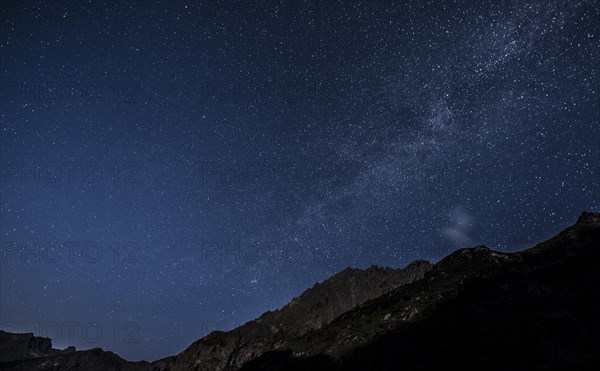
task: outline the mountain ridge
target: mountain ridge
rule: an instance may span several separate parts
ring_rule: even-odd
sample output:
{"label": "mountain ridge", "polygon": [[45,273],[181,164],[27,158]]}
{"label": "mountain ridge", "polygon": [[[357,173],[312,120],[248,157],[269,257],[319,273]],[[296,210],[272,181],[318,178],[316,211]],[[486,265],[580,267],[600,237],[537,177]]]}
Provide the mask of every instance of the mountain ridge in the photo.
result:
{"label": "mountain ridge", "polygon": [[219,370],[236,369],[259,354],[267,351],[285,347],[288,339],[302,336],[308,331],[317,329],[330,322],[338,316],[354,307],[397,287],[421,278],[425,272],[431,268],[431,264],[425,261],[418,261],[410,264],[403,269],[386,268],[373,266],[365,270],[348,268],[307,290],[280,309],[272,312],[266,312],[257,319],[249,322],[227,333],[222,332],[210,334],[194,343],[175,358],[166,369],[171,370],[187,370],[192,363],[197,370]]}
{"label": "mountain ridge", "polygon": [[[319,332],[290,347],[286,352],[265,354],[245,366],[241,370],[288,370],[303,369],[352,370],[367,369],[392,370],[400,368],[413,369],[451,369],[477,363],[471,368],[502,369],[534,368],[559,354],[581,352],[580,348],[591,349],[600,355],[600,345],[596,339],[600,333],[600,324],[588,308],[600,309],[600,296],[592,282],[600,282],[600,275],[592,264],[600,258],[600,213],[583,213],[575,224],[546,241],[520,252],[503,253],[481,246],[457,250],[437,263],[421,280],[397,289],[342,315]],[[523,355],[521,350],[505,344],[505,354],[516,353],[514,357],[506,359],[501,351],[492,352],[496,343],[503,344],[507,338],[517,341],[524,341],[515,335],[532,323],[547,321],[555,333],[539,336],[533,331],[523,331],[522,337],[531,339],[522,349],[534,348],[535,355]],[[487,363],[473,355],[461,357],[461,349],[453,346],[460,338],[477,349],[479,344],[466,335],[456,336],[460,332],[482,338],[481,343],[487,342],[490,348],[481,352],[499,358]],[[543,367],[551,368],[586,367],[590,364],[600,365],[600,359],[574,355],[565,355],[554,364],[548,363]],[[455,354],[431,350],[435,343],[432,339],[448,336],[441,345],[455,350]],[[552,353],[535,348],[548,339],[555,349]],[[496,332],[480,334],[480,328],[494,328]],[[466,318],[462,328],[454,325],[458,318]],[[505,334],[506,328],[513,328],[514,334]],[[493,308],[506,307],[508,314]],[[585,323],[570,328],[567,323]],[[529,322],[522,323],[522,317],[528,318]],[[559,334],[572,342],[564,342]],[[436,364],[432,359],[445,360]],[[468,318],[472,310],[475,318]],[[505,367],[498,366],[504,359]],[[496,323],[506,323],[500,328]],[[530,363],[531,368],[521,366]],[[490,297],[494,292],[498,297]],[[444,330],[453,328],[454,332]]]}
{"label": "mountain ridge", "polygon": [[[324,281],[316,284],[278,310],[266,313],[229,332],[214,332],[196,341],[180,354],[153,362],[127,362],[112,353],[99,350],[50,352],[46,356],[0,363],[0,369],[23,370],[46,370],[50,363],[74,369],[171,371],[180,370],[343,370],[447,369],[460,366],[464,369],[524,369],[535,368],[556,369],[575,366],[581,369],[600,364],[600,333],[600,322],[593,313],[600,312],[600,295],[593,282],[600,282],[600,275],[594,265],[600,258],[600,213],[583,212],[575,224],[544,241],[520,252],[504,253],[482,246],[458,249],[433,265],[425,261],[416,261],[401,269],[372,266],[366,269],[347,268]],[[463,345],[478,351],[472,354],[464,352]],[[76,368],[78,364],[92,367]]]}

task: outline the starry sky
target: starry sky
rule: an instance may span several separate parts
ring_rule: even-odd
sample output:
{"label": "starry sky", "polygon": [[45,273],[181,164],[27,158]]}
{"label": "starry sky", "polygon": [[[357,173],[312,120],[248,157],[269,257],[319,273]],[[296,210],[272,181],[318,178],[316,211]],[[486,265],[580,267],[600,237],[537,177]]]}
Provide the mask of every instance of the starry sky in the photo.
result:
{"label": "starry sky", "polygon": [[1,159],[0,208],[0,320],[3,330],[52,337],[56,347],[105,348],[131,360],[152,360],[177,353],[211,330],[227,330],[281,306],[310,286],[349,266],[365,268],[374,265],[402,267],[419,258],[435,262],[457,248],[482,244],[504,251],[520,250],[548,237],[574,222],[582,210],[600,211],[600,136],[599,115],[600,3],[588,0],[467,1],[315,0],[273,1],[59,1],[3,0],[0,6],[0,155]]}

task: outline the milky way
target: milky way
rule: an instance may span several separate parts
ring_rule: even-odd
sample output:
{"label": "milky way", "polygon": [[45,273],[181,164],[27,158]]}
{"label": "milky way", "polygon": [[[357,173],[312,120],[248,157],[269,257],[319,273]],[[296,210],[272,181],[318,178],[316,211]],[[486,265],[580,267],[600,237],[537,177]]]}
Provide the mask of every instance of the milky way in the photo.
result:
{"label": "milky way", "polygon": [[4,330],[53,337],[56,346],[102,347],[130,359],[151,360],[177,353],[208,332],[232,328],[267,311],[277,309],[309,287],[348,266],[365,268],[374,265],[401,267],[417,259],[436,261],[457,248],[482,244],[507,252],[525,248],[573,223],[580,211],[600,209],[600,139],[599,114],[600,4],[595,1],[231,1],[48,2],[3,1],[0,38],[1,102],[0,151],[2,167],[0,229],[2,242],[0,301],[0,321]]}

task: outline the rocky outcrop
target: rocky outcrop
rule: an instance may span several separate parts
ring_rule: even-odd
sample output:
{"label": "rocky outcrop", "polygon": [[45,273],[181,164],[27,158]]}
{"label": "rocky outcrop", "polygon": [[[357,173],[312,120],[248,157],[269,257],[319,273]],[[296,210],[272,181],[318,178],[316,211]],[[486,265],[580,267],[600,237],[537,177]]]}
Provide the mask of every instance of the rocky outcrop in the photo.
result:
{"label": "rocky outcrop", "polygon": [[583,213],[575,225],[547,241],[519,253],[501,253],[483,246],[458,250],[438,263],[420,280],[404,286],[345,313],[327,325],[290,343],[286,350],[265,353],[245,365],[241,370],[323,370],[474,369],[508,370],[523,369],[598,369],[600,365],[600,292],[597,288],[600,276],[597,264],[600,259],[600,213]]}
{"label": "rocky outcrop", "polygon": [[129,362],[112,353],[98,348],[84,351],[76,351],[75,347],[69,347],[63,350],[54,349],[49,338],[35,336],[31,333],[11,333],[0,331],[0,370],[28,371],[55,370],[92,371],[101,371],[126,370],[137,371],[147,370],[150,364],[146,362]]}
{"label": "rocky outcrop", "polygon": [[50,355],[23,360],[4,363],[0,363],[0,370],[23,371],[71,370],[72,371],[145,371],[151,369],[151,364],[147,362],[130,362],[123,359],[111,352],[104,351],[99,348],[89,350],[61,352],[55,355]]}
{"label": "rocky outcrop", "polygon": [[402,269],[383,268],[374,266],[365,270],[348,268],[325,281],[314,286],[279,310],[265,313],[261,317],[227,333],[215,332],[199,340],[179,355],[168,365],[167,370],[187,370],[191,369],[216,371],[237,369],[250,360],[268,351],[285,348],[291,340],[318,329],[329,323],[342,314],[368,301],[421,278],[431,268],[431,264],[425,261],[417,261]]}
{"label": "rocky outcrop", "polygon": [[10,362],[14,361],[30,359],[48,355],[53,352],[51,341],[49,338],[37,337],[30,333],[17,334],[0,331],[0,363]]}

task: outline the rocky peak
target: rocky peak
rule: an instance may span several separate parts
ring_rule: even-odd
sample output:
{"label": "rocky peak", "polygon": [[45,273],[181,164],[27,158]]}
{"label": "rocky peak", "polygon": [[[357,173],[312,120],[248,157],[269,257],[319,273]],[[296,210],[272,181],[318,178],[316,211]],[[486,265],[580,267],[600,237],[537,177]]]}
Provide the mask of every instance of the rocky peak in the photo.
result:
{"label": "rocky peak", "polygon": [[317,329],[330,322],[343,313],[369,300],[391,291],[398,287],[412,282],[423,277],[426,272],[431,268],[431,263],[422,260],[412,263],[404,269],[395,269],[387,267],[372,266],[366,270],[351,268],[346,269],[320,284],[314,286],[295,299],[292,303],[273,313],[271,319],[281,327],[286,328],[288,333],[296,336],[301,335],[312,329]]}
{"label": "rocky peak", "polygon": [[421,260],[409,265],[403,269],[373,266],[367,269],[347,268],[321,283],[314,285],[281,309],[263,314],[260,318],[226,333],[210,334],[195,343],[183,352],[168,366],[168,370],[186,370],[193,366],[200,370],[237,370],[245,363],[266,351],[284,348],[289,341],[311,331],[320,329],[344,313],[370,300],[390,292],[399,287],[421,279],[433,266],[427,261]]}
{"label": "rocky peak", "polygon": [[594,226],[600,225],[600,213],[592,212],[583,212],[578,219],[576,225],[596,225]]}
{"label": "rocky peak", "polygon": [[10,362],[18,360],[23,360],[48,355],[52,350],[52,346],[51,339],[47,338],[34,336],[33,333],[9,333],[4,331],[0,331],[0,362]]}

